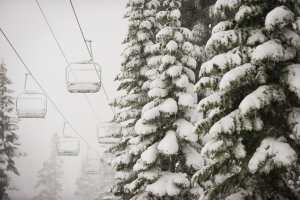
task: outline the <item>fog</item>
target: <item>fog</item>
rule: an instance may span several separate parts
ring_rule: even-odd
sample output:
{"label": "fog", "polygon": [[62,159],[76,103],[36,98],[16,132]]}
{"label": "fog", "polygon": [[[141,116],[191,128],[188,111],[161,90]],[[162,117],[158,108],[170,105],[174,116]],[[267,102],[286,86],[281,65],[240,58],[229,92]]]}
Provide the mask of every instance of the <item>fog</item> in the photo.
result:
{"label": "fog", "polygon": [[[102,90],[96,94],[88,94],[89,98],[96,113],[92,111],[83,95],[68,93],[65,86],[65,69],[66,65],[44,21],[34,0],[0,0],[0,26],[6,33],[36,77],[72,124],[91,145],[101,151],[96,142],[96,124],[112,119],[112,114]],[[126,22],[123,18],[126,0],[72,0],[76,9],[87,38],[93,41],[95,61],[100,63],[102,67],[102,80],[109,96],[113,97],[116,93],[116,83],[113,81],[120,67],[120,56],[122,48],[121,43],[126,32]],[[45,119],[22,119],[19,124],[20,149],[28,155],[20,158],[15,162],[21,175],[13,177],[13,183],[19,190],[10,192],[11,199],[30,199],[35,193],[36,174],[49,155],[51,136],[55,133],[60,133],[64,121],[49,102],[47,115]],[[45,12],[66,54],[67,58],[71,61],[87,60],[89,58],[82,39],[68,0],[39,0],[41,5]],[[22,92],[24,85],[24,75],[26,71],[2,36],[0,36],[0,58],[5,62],[8,69],[8,75],[12,82],[11,88],[15,91],[14,97]],[[64,175],[63,179],[64,193],[64,199],[72,199],[75,187],[74,182],[78,176],[81,160],[85,155],[86,145],[81,141],[81,152],[79,157],[69,157],[64,159]]]}

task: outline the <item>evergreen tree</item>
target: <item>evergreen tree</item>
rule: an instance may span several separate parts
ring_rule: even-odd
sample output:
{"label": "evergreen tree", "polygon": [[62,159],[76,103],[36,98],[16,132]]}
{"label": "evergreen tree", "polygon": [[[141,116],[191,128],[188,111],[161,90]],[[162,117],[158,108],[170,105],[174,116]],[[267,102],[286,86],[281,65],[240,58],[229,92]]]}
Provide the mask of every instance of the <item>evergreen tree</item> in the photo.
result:
{"label": "evergreen tree", "polygon": [[214,22],[211,36],[204,47],[209,60],[202,64],[199,74],[200,79],[196,86],[196,90],[205,97],[198,104],[199,111],[203,112],[204,118],[198,122],[197,131],[201,139],[202,148],[201,153],[204,165],[194,176],[204,189],[202,199],[226,200],[239,199],[299,199],[299,194],[294,190],[299,174],[297,175],[299,148],[298,132],[299,114],[299,91],[300,87],[299,80],[300,71],[299,58],[300,43],[298,9],[297,1],[288,1],[272,0],[268,1],[256,0],[235,1],[217,0],[212,9]]}
{"label": "evergreen tree", "polygon": [[135,131],[138,135],[137,140],[131,142],[142,146],[144,148],[138,159],[133,166],[133,180],[124,187],[134,195],[133,199],[192,199],[190,180],[189,179],[195,169],[198,169],[202,162],[194,159],[194,155],[199,157],[197,141],[197,136],[194,132],[193,119],[193,108],[197,98],[193,91],[193,86],[195,79],[194,71],[197,66],[196,57],[200,50],[192,43],[193,37],[191,31],[181,26],[181,14],[180,10],[182,5],[180,0],[170,0],[164,1],[160,0],[159,12],[156,15],[159,30],[156,36],[156,43],[149,49],[154,49],[148,61],[149,66],[152,76],[149,76],[146,86],[148,90],[147,94],[150,99],[143,108],[141,116],[135,125]]}
{"label": "evergreen tree", "polygon": [[1,63],[0,66],[0,199],[7,199],[7,191],[9,184],[9,172],[12,172],[18,175],[17,169],[15,165],[14,158],[19,155],[17,152],[18,146],[17,142],[18,138],[16,134],[17,128],[17,122],[16,117],[14,111],[14,100],[12,96],[11,97],[12,90],[9,89],[8,85],[12,83],[10,81],[7,77],[7,70],[4,63]]}
{"label": "evergreen tree", "polygon": [[51,150],[49,159],[43,163],[43,167],[42,168],[38,173],[38,180],[36,184],[36,188],[38,192],[38,194],[32,199],[35,200],[61,200],[63,199],[61,195],[62,195],[63,188],[61,183],[61,179],[63,174],[62,167],[62,163],[63,165],[62,159],[59,158],[57,154],[57,147],[58,139],[59,139],[57,134],[54,134],[51,141],[51,147],[50,145]]}
{"label": "evergreen tree", "polygon": [[125,47],[122,55],[124,59],[122,63],[121,71],[116,79],[120,83],[118,89],[120,95],[112,104],[116,109],[116,113],[114,117],[114,123],[117,123],[121,125],[121,142],[109,150],[115,154],[115,158],[112,163],[112,164],[117,171],[118,176],[117,181],[113,189],[114,194],[123,198],[124,199],[129,199],[133,194],[123,187],[135,178],[135,173],[132,173],[132,168],[134,163],[142,151],[145,147],[141,144],[137,145],[140,141],[140,139],[134,130],[134,126],[138,118],[140,117],[142,108],[147,101],[147,90],[144,85],[147,81],[150,75],[148,69],[148,61],[147,61],[152,49],[146,48],[153,45],[156,29],[155,16],[159,2],[156,0],[129,0],[127,4],[127,12],[125,16],[128,20],[129,24],[128,33],[124,41]]}

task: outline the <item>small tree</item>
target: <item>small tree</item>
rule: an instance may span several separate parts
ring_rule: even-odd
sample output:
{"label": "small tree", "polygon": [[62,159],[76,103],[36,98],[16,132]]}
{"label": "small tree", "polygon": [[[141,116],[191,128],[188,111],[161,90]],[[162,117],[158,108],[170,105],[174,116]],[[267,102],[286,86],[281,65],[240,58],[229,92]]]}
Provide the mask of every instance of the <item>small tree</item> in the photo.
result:
{"label": "small tree", "polygon": [[63,190],[63,188],[61,182],[61,178],[63,174],[62,167],[63,162],[62,161],[57,155],[57,146],[58,138],[57,134],[54,134],[51,143],[51,150],[49,159],[43,163],[43,167],[42,168],[38,173],[38,180],[36,185],[36,189],[38,189],[38,194],[32,199],[35,200],[61,200],[63,199],[61,195]]}
{"label": "small tree", "polygon": [[7,198],[7,189],[9,185],[9,172],[12,172],[18,175],[17,169],[15,165],[14,159],[17,155],[17,146],[18,146],[17,142],[18,138],[16,134],[17,126],[17,121],[14,115],[14,100],[12,96],[9,95],[13,92],[7,86],[12,83],[10,81],[7,77],[7,70],[3,62],[0,66],[0,199],[4,199]]}

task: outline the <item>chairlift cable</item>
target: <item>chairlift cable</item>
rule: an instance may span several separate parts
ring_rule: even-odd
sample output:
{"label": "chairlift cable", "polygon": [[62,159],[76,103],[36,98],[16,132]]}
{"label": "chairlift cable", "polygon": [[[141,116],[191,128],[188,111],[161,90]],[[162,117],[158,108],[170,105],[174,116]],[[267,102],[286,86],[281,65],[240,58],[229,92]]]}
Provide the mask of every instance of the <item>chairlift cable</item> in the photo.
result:
{"label": "chairlift cable", "polygon": [[[90,59],[93,59],[92,51],[89,47],[87,43],[88,40],[86,38],[84,34],[84,32],[79,20],[79,18],[77,14],[73,3],[72,0],[69,0],[70,4],[76,20],[78,26],[82,37],[86,48],[90,57]],[[104,94],[108,104],[110,107],[113,114],[115,115],[115,112],[113,108],[110,104],[110,99],[107,93],[103,84],[103,82],[102,81],[102,86]],[[99,74],[97,72],[97,75],[100,81],[101,81],[101,78]],[[93,64],[96,71],[97,71],[95,64]]]}
{"label": "chairlift cable", "polygon": [[[57,46],[67,65],[71,64],[67,58],[66,54],[63,49],[57,38],[55,33],[52,27],[49,22],[45,13],[39,2],[39,0],[35,0],[36,3],[46,24],[47,25],[50,32],[53,38],[54,39]],[[97,113],[94,108],[90,100],[86,94],[83,94],[83,95],[87,102],[93,114],[96,121],[99,122],[99,118]]]}
{"label": "chairlift cable", "polygon": [[62,47],[58,41],[58,40],[55,34],[53,29],[50,24],[47,18],[45,13],[42,8],[38,0],[35,0],[36,3],[48,27],[50,32],[51,32],[51,34],[53,37],[61,53],[64,58],[66,63],[69,64],[69,62],[66,56],[66,55],[63,50]]}
{"label": "chairlift cable", "polygon": [[[89,148],[94,149],[84,137],[77,131],[64,114],[59,108],[55,102],[50,96],[38,80],[33,74],[31,70],[25,62],[17,50],[9,39],[8,37],[2,28],[0,26],[0,31],[9,45],[12,49],[16,55],[19,60],[23,65],[29,74],[39,87],[41,90],[49,100],[51,102],[55,109],[64,120],[70,127],[74,132],[74,133],[78,135],[81,140],[84,141]],[[96,149],[95,152],[99,153]]]}

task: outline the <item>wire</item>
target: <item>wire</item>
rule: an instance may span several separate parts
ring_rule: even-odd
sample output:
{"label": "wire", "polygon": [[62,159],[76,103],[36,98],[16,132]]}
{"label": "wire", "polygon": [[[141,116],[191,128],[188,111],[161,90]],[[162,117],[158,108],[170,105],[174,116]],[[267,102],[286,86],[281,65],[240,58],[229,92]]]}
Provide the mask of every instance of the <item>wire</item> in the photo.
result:
{"label": "wire", "polygon": [[[64,120],[65,122],[69,124],[70,128],[74,131],[74,133],[78,135],[81,140],[84,141],[89,148],[94,149],[84,137],[80,135],[80,134],[74,127],[67,118],[64,114],[59,108],[55,102],[50,96],[34,75],[31,70],[26,64],[19,53],[18,52],[6,34],[0,26],[0,31],[9,45],[12,49],[16,55],[19,60],[23,65],[27,71],[31,76],[36,83],[47,98],[52,104],[53,105],[55,109]],[[99,155],[99,153],[95,148],[95,150]]]}
{"label": "wire", "polygon": [[[48,20],[46,15],[39,2],[39,0],[35,0],[36,3],[46,24],[47,24],[49,30],[53,38],[54,39],[57,46],[67,65],[71,64],[70,63],[61,45],[58,40],[54,31]],[[87,103],[89,106],[94,116],[95,120],[99,123],[99,119],[98,115],[93,106],[90,100],[86,94],[83,94],[84,98],[86,99]]]}
{"label": "wire", "polygon": [[[69,0],[70,4],[76,20],[78,26],[82,37],[86,48],[90,57],[90,59],[93,59],[93,56],[91,50],[88,46],[86,37],[85,37],[83,29],[80,23],[79,18],[77,14],[73,3],[72,0]],[[113,114],[115,115],[115,111],[111,105],[110,104],[110,99],[102,82],[102,86],[104,94],[108,104],[110,107]],[[99,74],[97,72],[97,75],[99,79],[100,81],[101,79],[101,78]],[[96,71],[97,71],[97,68],[95,64],[93,63],[94,66]]]}
{"label": "wire", "polygon": [[62,47],[58,41],[58,40],[55,34],[53,29],[50,24],[45,14],[45,13],[42,8],[38,0],[35,0],[36,3],[39,8],[40,11],[48,27],[50,32],[51,32],[51,34],[55,41],[60,51],[60,52],[64,58],[66,63],[69,64],[69,62],[66,56],[66,55],[63,50]]}

